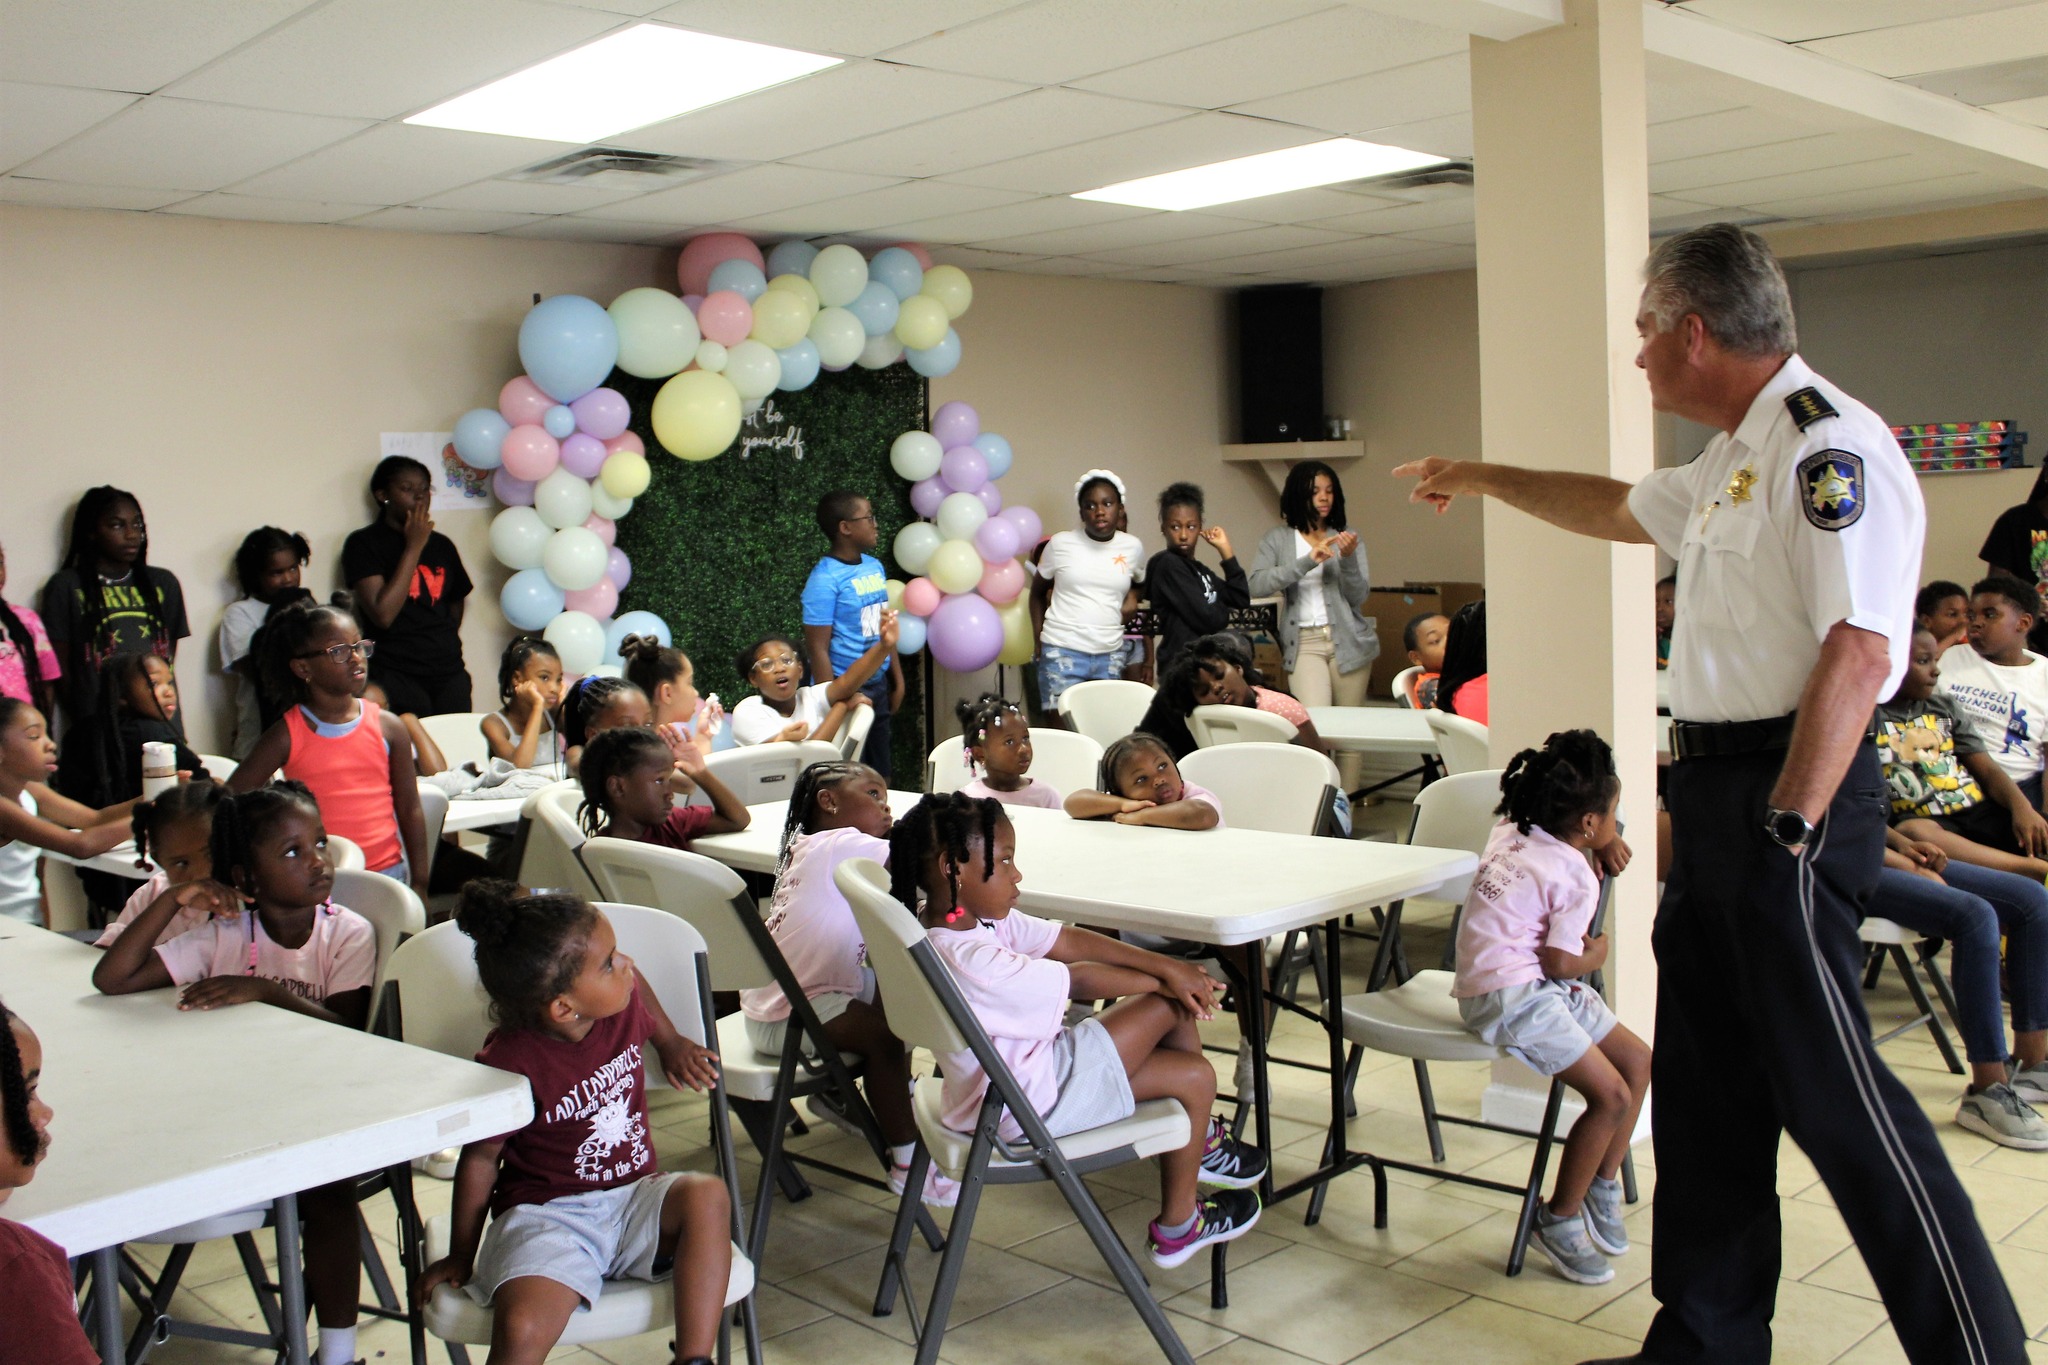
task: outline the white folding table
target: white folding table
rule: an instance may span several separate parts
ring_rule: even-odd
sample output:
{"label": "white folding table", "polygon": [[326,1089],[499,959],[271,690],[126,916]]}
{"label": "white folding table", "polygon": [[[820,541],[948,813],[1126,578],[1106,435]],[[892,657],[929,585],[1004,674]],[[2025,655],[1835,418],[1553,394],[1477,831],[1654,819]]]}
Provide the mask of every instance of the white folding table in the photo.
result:
{"label": "white folding table", "polygon": [[1422,712],[1405,706],[1321,706],[1306,708],[1318,734],[1332,750],[1351,752],[1386,752],[1407,754],[1436,755],[1438,743]]}
{"label": "white folding table", "polygon": [[52,1145],[33,1182],[14,1193],[5,1212],[94,1265],[96,1314],[88,1328],[107,1361],[123,1356],[117,1251],[129,1239],[263,1202],[274,1203],[289,1360],[299,1365],[308,1359],[295,1192],[406,1162],[417,1156],[522,1127],[532,1116],[531,1088],[518,1076],[263,1005],[239,1005],[208,1012],[180,1013],[171,989],[114,997],[98,995],[88,977],[100,954],[90,947],[18,922],[0,919],[0,997],[37,1032],[44,1052],[43,1097],[53,1106]]}
{"label": "white folding table", "polygon": [[489,799],[455,799],[450,801],[448,813],[443,827],[444,833],[461,832],[501,826],[516,825],[521,817],[521,809],[524,803],[524,797]]}

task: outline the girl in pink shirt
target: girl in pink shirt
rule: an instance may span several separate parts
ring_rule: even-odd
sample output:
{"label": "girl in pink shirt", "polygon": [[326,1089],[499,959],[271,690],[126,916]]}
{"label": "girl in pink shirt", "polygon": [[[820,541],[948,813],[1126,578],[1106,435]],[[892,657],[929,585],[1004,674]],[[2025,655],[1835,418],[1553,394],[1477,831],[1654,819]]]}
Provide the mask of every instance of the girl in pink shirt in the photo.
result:
{"label": "girl in pink shirt", "polygon": [[1618,1021],[1583,978],[1607,961],[1607,937],[1587,935],[1601,893],[1594,857],[1612,871],[1626,865],[1628,850],[1618,837],[1616,813],[1620,787],[1609,745],[1588,729],[1551,734],[1542,750],[1523,750],[1512,758],[1502,778],[1501,822],[1489,837],[1457,928],[1454,995],[1465,1023],[1481,1040],[1518,1058],[1541,1074],[1557,1077],[1584,1098],[1586,1107],[1564,1144],[1552,1198],[1538,1213],[1532,1241],[1568,1280],[1598,1285],[1614,1277],[1604,1257],[1628,1250],[1618,1177],[1650,1079],[1650,1048]]}
{"label": "girl in pink shirt", "polygon": [[1192,641],[1161,682],[1162,693],[1185,714],[1200,705],[1235,705],[1255,708],[1289,721],[1297,729],[1293,742],[1326,754],[1329,750],[1317,732],[1305,706],[1293,696],[1264,685],[1264,678],[1253,664],[1240,636],[1221,632]]}
{"label": "girl in pink shirt", "polygon": [[[922,915],[930,940],[1012,1076],[1054,1137],[1129,1117],[1138,1101],[1171,1097],[1186,1109],[1194,1133],[1186,1147],[1161,1157],[1161,1211],[1148,1230],[1151,1256],[1162,1267],[1180,1266],[1202,1247],[1239,1238],[1257,1222],[1260,1206],[1255,1188],[1268,1166],[1265,1154],[1232,1138],[1212,1112],[1216,1077],[1202,1054],[1197,1023],[1214,1015],[1214,984],[1194,966],[1088,931],[1019,912],[1015,830],[999,802],[953,794],[926,797],[896,825],[891,837],[892,894]],[[987,1096],[988,1077],[973,1052],[941,1055],[943,1120],[954,1131],[973,1132]],[[1116,1005],[1071,1027],[1064,1024],[1068,1001],[1121,998]],[[1022,1135],[1013,1118],[1005,1114],[1001,1132],[1013,1141]],[[1215,1188],[1198,1199],[1198,1184]]]}
{"label": "girl in pink shirt", "polygon": [[[138,867],[155,870],[129,898],[118,916],[93,943],[95,947],[110,948],[126,927],[158,899],[192,883],[212,878],[211,839],[214,813],[226,796],[223,788],[212,782],[189,782],[170,788],[153,799],[138,802],[131,818]],[[156,939],[163,944],[207,923],[210,917],[204,909],[180,908]]]}
{"label": "girl in pink shirt", "polygon": [[961,700],[955,708],[963,727],[963,755],[970,768],[980,773],[960,790],[973,798],[987,797],[1006,804],[1061,809],[1062,795],[1048,784],[1027,775],[1034,755],[1028,722],[1016,704],[994,693],[985,693],[973,701]]}

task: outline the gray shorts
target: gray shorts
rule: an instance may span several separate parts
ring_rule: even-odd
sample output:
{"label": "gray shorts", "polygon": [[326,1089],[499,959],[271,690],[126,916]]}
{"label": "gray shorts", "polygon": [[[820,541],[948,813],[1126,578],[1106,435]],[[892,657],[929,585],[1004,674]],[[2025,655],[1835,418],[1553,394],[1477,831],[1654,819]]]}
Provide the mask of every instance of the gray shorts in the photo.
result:
{"label": "gray shorts", "polygon": [[525,1275],[543,1277],[575,1289],[587,1309],[599,1296],[604,1279],[655,1280],[663,1201],[677,1173],[654,1173],[627,1185],[515,1207],[490,1222],[465,1292],[487,1308],[500,1285]]}
{"label": "gray shorts", "polygon": [[1113,1038],[1098,1017],[1089,1017],[1064,1030],[1055,1043],[1060,1088],[1053,1107],[1042,1116],[1051,1135],[1056,1137],[1075,1133],[1130,1117],[1137,1107],[1127,1073]]}
{"label": "gray shorts", "polygon": [[1461,1017],[1468,1028],[1486,1044],[1501,1048],[1544,1076],[1554,1076],[1571,1066],[1612,1031],[1618,1020],[1598,993],[1581,981],[1542,980],[1510,986],[1498,991],[1458,1001]]}
{"label": "gray shorts", "polygon": [[[872,1005],[877,997],[877,980],[872,968],[863,965],[863,988],[857,996],[828,991],[809,998],[809,1004],[822,1026],[844,1014],[851,1003],[856,1000]],[[750,1017],[745,1020],[747,1034],[756,1052],[779,1060],[785,1046],[789,1024],[789,1017],[774,1021],[759,1021]],[[815,1057],[818,1050],[807,1042],[806,1053]]]}

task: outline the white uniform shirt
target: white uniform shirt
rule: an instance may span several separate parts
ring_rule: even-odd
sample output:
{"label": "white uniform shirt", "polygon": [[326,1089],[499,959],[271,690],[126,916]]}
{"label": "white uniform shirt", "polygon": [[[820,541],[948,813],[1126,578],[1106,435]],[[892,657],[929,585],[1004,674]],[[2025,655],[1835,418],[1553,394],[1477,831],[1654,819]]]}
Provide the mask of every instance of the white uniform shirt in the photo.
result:
{"label": "white uniform shirt", "polygon": [[[1679,561],[1676,612],[1670,659],[1671,712],[1680,721],[1721,722],[1776,718],[1794,711],[1828,632],[1838,621],[1882,635],[1889,642],[1889,669],[1878,697],[1892,696],[1907,666],[1926,515],[1915,478],[1882,418],[1817,376],[1796,354],[1765,385],[1734,434],[1721,433],[1687,466],[1656,470],[1631,491],[1628,508],[1657,545]],[[1809,419],[1802,431],[1793,408]]]}

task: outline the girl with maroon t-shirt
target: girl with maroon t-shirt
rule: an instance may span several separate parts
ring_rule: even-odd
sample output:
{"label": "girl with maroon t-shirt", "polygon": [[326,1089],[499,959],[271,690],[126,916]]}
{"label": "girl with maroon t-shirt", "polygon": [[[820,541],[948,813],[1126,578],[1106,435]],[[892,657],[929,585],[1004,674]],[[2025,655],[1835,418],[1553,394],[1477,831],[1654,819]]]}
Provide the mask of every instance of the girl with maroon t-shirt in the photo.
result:
{"label": "girl with maroon t-shirt", "polygon": [[[78,1317],[70,1269],[64,1249],[25,1226],[0,1218],[0,1361],[35,1360],[52,1365],[94,1365],[100,1358],[86,1337]],[[30,1183],[47,1148],[52,1110],[37,1095],[42,1055],[38,1039],[26,1023],[0,1005],[0,1203],[17,1187]]]}
{"label": "girl with maroon t-shirt", "polygon": [[598,1299],[604,1279],[673,1277],[679,1365],[708,1364],[715,1347],[731,1266],[731,1204],[717,1177],[658,1172],[648,1119],[640,1044],[652,1040],[670,1083],[701,1090],[716,1079],[716,1055],[679,1034],[618,942],[605,915],[573,895],[524,895],[510,883],[485,879],[465,886],[456,923],[474,940],[478,973],[498,1021],[476,1060],[529,1078],[536,1117],[521,1130],[465,1146],[455,1176],[450,1253],[423,1272],[419,1292],[422,1303],[444,1282],[494,1309],[493,1362],[540,1362],[552,1348],[575,1310]]}

